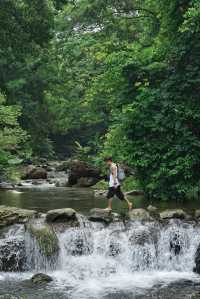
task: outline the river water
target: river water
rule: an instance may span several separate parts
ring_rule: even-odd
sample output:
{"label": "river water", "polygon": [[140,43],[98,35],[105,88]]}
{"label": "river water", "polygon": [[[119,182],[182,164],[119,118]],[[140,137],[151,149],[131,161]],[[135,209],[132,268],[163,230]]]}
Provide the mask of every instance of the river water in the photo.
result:
{"label": "river water", "polygon": [[[200,293],[200,276],[193,273],[195,252],[200,242],[200,226],[192,223],[186,223],[179,220],[171,220],[166,226],[156,222],[140,223],[142,222],[114,223],[107,227],[102,224],[88,221],[85,216],[79,216],[80,228],[68,228],[61,232],[57,232],[60,250],[58,256],[53,260],[47,260],[40,252],[37,244],[24,229],[23,225],[15,225],[1,235],[0,244],[13,241],[24,242],[26,255],[26,272],[0,272],[0,295],[11,294],[24,299],[48,298],[75,299],[158,299],[191,299],[193,294]],[[91,207],[105,207],[106,201],[101,198],[94,198],[92,190],[70,189],[63,188],[53,189],[43,190],[36,189],[17,192],[0,192],[0,204],[4,204],[34,209],[44,212],[53,208],[72,207],[85,215]],[[45,286],[34,286],[27,281],[33,274],[39,272],[45,272],[53,276],[53,282]],[[125,211],[125,207],[116,200],[114,206],[116,210]],[[142,198],[135,200],[136,205],[141,207],[147,204]],[[171,206],[180,206],[180,203],[170,203]],[[194,206],[188,205],[186,210],[192,210]],[[17,249],[15,255],[19,254]]]}

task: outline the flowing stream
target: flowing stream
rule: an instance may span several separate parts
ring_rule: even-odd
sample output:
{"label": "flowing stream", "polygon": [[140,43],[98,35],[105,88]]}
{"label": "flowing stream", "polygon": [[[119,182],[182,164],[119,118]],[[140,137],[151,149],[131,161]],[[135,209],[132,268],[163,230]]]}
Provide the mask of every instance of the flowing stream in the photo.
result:
{"label": "flowing stream", "polygon": [[[69,227],[57,233],[59,245],[59,254],[50,259],[44,257],[39,249],[38,244],[30,234],[25,231],[22,225],[16,225],[4,231],[1,235],[1,248],[15,240],[15,245],[9,254],[14,256],[20,262],[22,254],[20,250],[23,244],[25,252],[25,272],[19,272],[15,273],[7,272],[0,273],[0,294],[12,294],[32,299],[37,298],[52,298],[87,299],[102,298],[106,299],[115,298],[122,299],[145,298],[158,298],[162,299],[173,298],[191,298],[191,294],[195,291],[199,291],[200,277],[193,273],[195,252],[200,242],[200,227],[188,223],[184,223],[179,220],[171,220],[167,225],[162,225],[156,222],[140,223],[142,222],[114,223],[106,227],[102,224],[88,221],[86,217],[79,216],[80,227]],[[39,272],[47,273],[53,277],[53,281],[45,287],[41,286],[34,287],[29,285],[26,280],[34,274]],[[4,252],[0,252],[2,260]]]}

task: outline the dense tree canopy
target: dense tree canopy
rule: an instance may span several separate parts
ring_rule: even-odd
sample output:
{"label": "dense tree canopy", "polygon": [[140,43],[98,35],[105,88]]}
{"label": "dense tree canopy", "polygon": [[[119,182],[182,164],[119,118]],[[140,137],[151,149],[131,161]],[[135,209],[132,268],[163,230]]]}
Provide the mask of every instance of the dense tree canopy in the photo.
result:
{"label": "dense tree canopy", "polygon": [[0,90],[5,101],[0,103],[2,113],[7,113],[12,126],[16,126],[18,134],[14,135],[10,129],[10,124],[0,120],[0,139],[2,140],[5,130],[9,130],[11,149],[5,147],[0,140],[0,153],[2,158],[10,155],[23,156],[22,152],[44,157],[71,156],[81,149],[84,156],[89,156],[94,163],[98,163],[106,155],[114,155],[118,161],[124,161],[134,167],[140,184],[149,196],[162,198],[175,197],[184,197],[194,191],[199,192],[200,174],[200,104],[199,100],[200,72],[200,4],[198,0],[122,0],[51,0],[5,0],[0,2]]}

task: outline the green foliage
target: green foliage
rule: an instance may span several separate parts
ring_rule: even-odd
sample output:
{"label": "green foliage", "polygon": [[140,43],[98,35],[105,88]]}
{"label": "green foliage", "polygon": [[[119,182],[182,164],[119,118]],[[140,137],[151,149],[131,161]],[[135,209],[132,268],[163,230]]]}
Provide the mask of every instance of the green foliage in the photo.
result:
{"label": "green foliage", "polygon": [[19,106],[7,106],[5,102],[5,97],[0,93],[0,175],[2,175],[7,169],[13,165],[18,165],[21,161],[15,157],[19,153],[27,139],[27,135],[24,130],[23,131],[18,122],[18,118],[19,118],[21,114],[21,110]]}
{"label": "green foliage", "polygon": [[[110,129],[105,144],[105,152],[113,152],[117,157],[121,157],[136,168],[139,180],[148,195],[165,199],[171,197],[184,197],[190,192],[198,187],[200,181],[199,170],[200,163],[199,121],[200,113],[198,101],[199,79],[200,71],[198,62],[200,44],[198,39],[200,32],[196,22],[197,9],[198,3],[193,1],[194,7],[177,7],[178,1],[174,1],[170,11],[161,11],[161,26],[160,31],[152,47],[155,54],[151,57],[151,61],[147,57],[146,61],[140,61],[124,68],[124,74],[132,85],[131,92],[133,96],[131,103],[123,107],[120,117]],[[195,26],[195,31],[191,26]]]}
{"label": "green foliage", "polygon": [[[198,0],[125,0],[121,1],[89,0],[74,1],[56,0],[49,1],[27,0],[15,1],[7,0],[0,3],[0,42],[2,46],[0,50],[0,88],[6,96],[7,104],[1,105],[0,162],[3,168],[13,159],[13,152],[20,152],[19,157],[34,155],[52,157],[56,154],[72,156],[102,165],[103,156],[112,155],[117,161],[129,163],[136,171],[136,186],[142,187],[148,196],[166,199],[170,197],[184,197],[190,194],[198,194],[200,178],[199,172],[200,164],[200,107],[199,103],[200,65],[200,4]],[[24,128],[31,137],[25,148],[22,144],[25,139]]]}

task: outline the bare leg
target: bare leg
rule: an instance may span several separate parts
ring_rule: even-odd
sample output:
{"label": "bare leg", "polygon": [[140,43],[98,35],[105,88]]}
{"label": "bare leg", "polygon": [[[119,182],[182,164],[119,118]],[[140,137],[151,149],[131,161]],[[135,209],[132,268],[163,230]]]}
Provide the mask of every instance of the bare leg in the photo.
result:
{"label": "bare leg", "polygon": [[112,210],[112,202],[113,198],[109,198],[108,201],[108,208],[107,206],[106,210]]}
{"label": "bare leg", "polygon": [[133,205],[126,197],[124,198],[128,205],[129,210],[131,210],[133,206]]}

